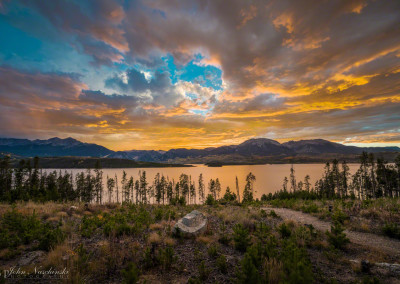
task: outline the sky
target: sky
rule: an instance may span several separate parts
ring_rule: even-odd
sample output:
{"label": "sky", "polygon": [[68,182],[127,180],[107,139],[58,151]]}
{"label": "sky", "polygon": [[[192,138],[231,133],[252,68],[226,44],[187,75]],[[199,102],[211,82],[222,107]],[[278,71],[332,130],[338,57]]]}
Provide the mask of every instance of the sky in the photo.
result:
{"label": "sky", "polygon": [[86,142],[100,144],[113,150],[191,148],[202,148],[241,143],[247,139],[263,137],[280,141],[321,138],[349,145],[378,146],[400,145],[400,1],[330,0],[273,0],[269,1],[213,0],[63,0],[51,1],[29,0],[0,0],[0,136],[33,139],[64,138],[71,137]]}

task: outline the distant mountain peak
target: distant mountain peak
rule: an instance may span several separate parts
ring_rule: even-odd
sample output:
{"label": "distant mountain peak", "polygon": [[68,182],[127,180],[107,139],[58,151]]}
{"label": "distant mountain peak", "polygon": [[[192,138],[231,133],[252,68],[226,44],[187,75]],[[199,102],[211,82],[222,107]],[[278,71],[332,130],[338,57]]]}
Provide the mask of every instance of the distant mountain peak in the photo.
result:
{"label": "distant mountain peak", "polygon": [[270,144],[278,146],[282,145],[280,143],[274,140],[266,138],[253,138],[248,140],[247,140],[237,146],[239,146],[252,145],[260,147],[266,144]]}
{"label": "distant mountain peak", "polygon": [[52,156],[80,156],[103,157],[114,152],[102,146],[95,144],[90,144],[81,142],[71,137],[63,139],[58,137],[54,137],[46,140],[35,139],[37,140],[20,139],[4,138],[0,139],[0,151],[10,152],[18,155],[30,157],[37,156],[47,157]]}

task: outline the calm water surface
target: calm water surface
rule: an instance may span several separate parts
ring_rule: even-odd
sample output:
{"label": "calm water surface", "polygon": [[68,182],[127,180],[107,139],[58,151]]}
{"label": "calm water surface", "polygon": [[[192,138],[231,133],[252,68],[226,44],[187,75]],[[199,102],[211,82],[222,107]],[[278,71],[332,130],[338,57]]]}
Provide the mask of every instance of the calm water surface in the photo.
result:
{"label": "calm water surface", "polygon": [[[139,171],[146,171],[148,181],[150,185],[158,172],[171,180],[177,181],[182,173],[189,175],[196,184],[196,189],[198,186],[198,177],[202,172],[204,182],[207,188],[209,180],[219,178],[223,194],[228,185],[235,192],[235,178],[237,175],[241,194],[245,184],[245,178],[250,171],[255,175],[256,179],[254,186],[255,190],[255,198],[260,198],[262,194],[274,193],[282,188],[283,181],[285,176],[289,178],[291,164],[268,164],[266,165],[245,165],[214,167],[208,167],[204,165],[195,165],[195,167],[159,168],[138,168],[116,169],[103,169],[103,180],[105,185],[107,176],[114,177],[116,173],[120,184],[123,170],[127,173],[128,179],[131,175],[136,180],[139,175]],[[308,174],[312,185],[314,185],[317,180],[321,178],[324,172],[324,164],[295,164],[294,167],[297,181],[304,181],[304,177]],[[359,164],[349,164],[350,172],[353,175],[359,167]],[[74,175],[79,172],[83,171],[83,169],[69,169],[68,172],[72,172]],[[106,193],[104,198],[108,198]]]}

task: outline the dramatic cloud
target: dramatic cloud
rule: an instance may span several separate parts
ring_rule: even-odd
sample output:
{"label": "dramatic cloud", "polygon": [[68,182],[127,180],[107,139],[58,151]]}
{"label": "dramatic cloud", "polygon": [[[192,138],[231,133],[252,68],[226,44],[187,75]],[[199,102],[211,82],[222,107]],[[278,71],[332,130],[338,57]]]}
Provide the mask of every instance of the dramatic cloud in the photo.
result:
{"label": "dramatic cloud", "polygon": [[[387,0],[378,1],[356,0],[343,1],[291,0],[249,1],[197,0],[105,1],[19,1],[2,1],[0,12],[4,19],[0,23],[0,29],[13,34],[8,43],[0,47],[0,58],[4,63],[0,70],[0,129],[3,136],[46,138],[53,135],[74,136],[83,140],[99,142],[114,149],[130,149],[214,146],[238,142],[254,136],[273,138],[281,141],[306,138],[323,138],[345,143],[379,143],[394,145],[400,143],[400,2]],[[75,69],[63,61],[63,56],[51,57],[43,50],[53,50],[55,45],[69,51],[68,58],[76,54],[78,65]],[[80,74],[66,74],[61,66]],[[29,41],[32,47],[28,49],[20,46]],[[45,63],[58,68],[44,68]]]}

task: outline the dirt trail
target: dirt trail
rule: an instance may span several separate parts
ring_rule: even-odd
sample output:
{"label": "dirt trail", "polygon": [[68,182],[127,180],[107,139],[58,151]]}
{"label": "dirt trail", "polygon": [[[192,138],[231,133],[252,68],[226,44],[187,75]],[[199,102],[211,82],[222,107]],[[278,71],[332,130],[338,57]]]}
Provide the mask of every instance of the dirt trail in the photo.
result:
{"label": "dirt trail", "polygon": [[[373,234],[353,231],[345,230],[345,232],[350,241],[356,244],[373,248],[383,251],[391,255],[399,256],[400,260],[400,241],[395,240],[390,238]],[[331,223],[329,222],[323,221],[311,215],[307,214],[297,211],[285,208],[276,208],[266,207],[262,208],[268,213],[270,210],[274,210],[279,216],[285,220],[291,220],[296,221],[302,224],[311,224],[317,229],[323,231],[330,230]]]}

